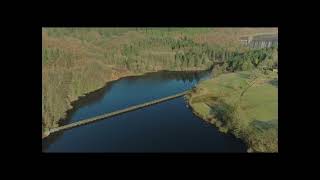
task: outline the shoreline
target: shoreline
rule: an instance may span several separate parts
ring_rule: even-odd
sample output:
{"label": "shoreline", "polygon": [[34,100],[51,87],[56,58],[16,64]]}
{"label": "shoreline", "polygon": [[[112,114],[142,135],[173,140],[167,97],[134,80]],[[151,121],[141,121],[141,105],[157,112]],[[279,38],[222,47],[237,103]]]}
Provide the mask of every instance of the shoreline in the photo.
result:
{"label": "shoreline", "polygon": [[[252,109],[244,109],[238,110],[247,115],[241,118],[237,115],[237,120],[234,120],[234,117],[229,116],[229,111],[219,111],[219,108],[224,106],[223,102],[217,101],[217,98],[225,98],[225,100],[232,101],[228,103],[233,105],[234,99],[239,97],[232,97],[228,89],[235,87],[232,84],[236,78],[239,82],[242,77],[242,82],[245,78],[240,76],[241,72],[231,74],[225,73],[223,77],[213,78],[202,84],[200,82],[186,98],[187,103],[190,107],[192,111],[196,116],[218,128],[219,132],[230,134],[239,139],[246,145],[248,153],[255,152],[278,152],[278,136],[273,133],[277,133],[277,120],[273,123],[273,119],[278,115],[272,113],[278,113],[276,110],[273,112],[274,107],[270,109],[270,105],[275,106],[271,103],[277,99],[277,90],[273,93],[268,93],[267,99],[256,95],[259,94],[263,94],[267,91],[272,92],[278,88],[269,83],[270,80],[277,78],[277,74],[270,74],[267,76],[262,76],[255,86],[247,92],[247,88],[234,89],[230,90],[234,94],[243,94],[244,90],[246,91],[248,96],[245,98],[246,102],[243,106],[248,106],[257,102],[261,103],[268,102],[264,108],[255,109],[254,113],[248,114]],[[255,122],[252,117],[258,117],[261,119],[267,119],[267,121],[259,121],[257,122],[266,123],[259,126],[249,125],[254,122]],[[210,104],[214,104],[218,107],[217,111],[221,112],[220,115],[216,116],[210,112],[213,110]],[[267,129],[260,130],[265,124],[269,125]],[[232,123],[233,120],[235,124],[231,125],[223,125],[226,123]],[[267,110],[270,114],[264,114]],[[228,118],[225,123],[224,118]],[[230,95],[225,96],[227,92]],[[220,94],[223,90],[225,93]],[[254,97],[255,101],[251,101]],[[256,131],[258,127],[260,131]],[[258,139],[259,136],[263,137]],[[260,116],[257,116],[258,112]]]}
{"label": "shoreline", "polygon": [[[191,92],[189,95],[189,98],[188,95],[186,95],[184,96],[188,106],[194,115],[198,117],[202,120],[206,122],[211,124],[212,125],[216,128],[217,128],[220,133],[229,134],[236,138],[241,140],[245,145],[247,150],[247,153],[252,152],[250,151],[251,147],[249,147],[249,144],[243,139],[238,137],[234,134],[230,132],[221,131],[220,127],[217,126],[216,123],[214,123],[201,115],[201,114],[196,111],[192,105],[191,101],[192,97],[191,98],[192,94]],[[217,119],[216,122],[218,121]]]}
{"label": "shoreline", "polygon": [[[90,94],[98,91],[104,88],[108,85],[115,82],[120,80],[124,78],[136,77],[145,75],[150,73],[165,72],[191,72],[206,71],[211,69],[211,67],[210,67],[206,69],[190,70],[160,70],[148,71],[141,73],[124,73],[119,75],[118,77],[112,78],[109,80],[105,82],[103,86],[89,92],[87,92],[79,96],[75,99],[74,99],[69,102],[69,106],[70,108],[65,111],[63,116],[56,122],[59,125],[56,127],[59,127],[62,120],[63,122],[68,115],[69,112],[73,110],[74,106],[75,103],[81,99],[86,97]],[[49,131],[42,131],[42,140],[50,136],[50,132],[49,134],[50,128]]]}

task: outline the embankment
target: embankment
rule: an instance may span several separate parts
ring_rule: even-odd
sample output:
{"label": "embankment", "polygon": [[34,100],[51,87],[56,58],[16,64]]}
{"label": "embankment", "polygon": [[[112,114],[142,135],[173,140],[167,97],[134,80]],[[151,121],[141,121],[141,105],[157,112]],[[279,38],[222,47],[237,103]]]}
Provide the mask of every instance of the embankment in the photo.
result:
{"label": "embankment", "polygon": [[204,81],[199,84],[187,98],[188,99],[188,103],[195,115],[216,126],[221,132],[230,133],[243,140],[248,146],[248,152],[278,152],[278,93],[277,86],[273,82],[278,80],[277,74],[272,72],[268,75],[262,75],[253,82],[250,78],[250,72],[239,72],[235,73],[223,74],[215,78]]}

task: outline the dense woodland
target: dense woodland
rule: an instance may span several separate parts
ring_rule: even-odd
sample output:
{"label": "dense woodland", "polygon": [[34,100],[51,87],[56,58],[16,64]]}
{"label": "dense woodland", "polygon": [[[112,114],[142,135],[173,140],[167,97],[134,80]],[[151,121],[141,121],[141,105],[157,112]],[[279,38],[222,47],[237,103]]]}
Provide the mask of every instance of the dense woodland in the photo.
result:
{"label": "dense woodland", "polygon": [[[273,33],[277,29],[263,28],[256,28],[252,29],[248,28],[43,28],[42,35],[42,73],[43,77],[42,88],[42,105],[43,131],[58,126],[58,121],[65,116],[65,112],[71,108],[71,102],[76,100],[78,97],[104,86],[106,82],[129,75],[136,75],[148,72],[163,70],[177,71],[200,70],[205,70],[214,67],[216,72],[243,70],[248,70],[254,67],[265,68],[277,68],[277,62],[272,61],[271,57],[275,55],[276,48],[252,50],[242,46],[238,41],[239,37],[243,35],[259,33]],[[224,62],[222,65],[214,66],[220,62]]]}

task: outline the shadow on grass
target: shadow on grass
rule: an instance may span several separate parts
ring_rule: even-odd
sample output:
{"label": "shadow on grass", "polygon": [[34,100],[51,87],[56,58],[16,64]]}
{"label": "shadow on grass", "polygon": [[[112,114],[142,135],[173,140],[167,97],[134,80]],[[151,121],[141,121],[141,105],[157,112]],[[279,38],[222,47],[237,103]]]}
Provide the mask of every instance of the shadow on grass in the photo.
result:
{"label": "shadow on grass", "polygon": [[253,120],[250,124],[250,126],[254,127],[256,129],[261,132],[271,129],[275,129],[278,130],[278,121],[276,120],[263,121],[259,120]]}
{"label": "shadow on grass", "polygon": [[244,73],[238,72],[240,73],[238,73],[241,78],[243,78],[248,79],[250,76],[250,74]]}
{"label": "shadow on grass", "polygon": [[224,102],[222,99],[216,98],[216,100],[214,103],[208,104],[211,109],[210,111],[210,115],[214,117],[219,121],[221,122],[221,125],[226,126],[228,126],[228,128],[231,128],[227,125],[230,125],[235,117],[235,111],[234,107]]}
{"label": "shadow on grass", "polygon": [[268,82],[274,86],[278,87],[278,79],[274,79]]}

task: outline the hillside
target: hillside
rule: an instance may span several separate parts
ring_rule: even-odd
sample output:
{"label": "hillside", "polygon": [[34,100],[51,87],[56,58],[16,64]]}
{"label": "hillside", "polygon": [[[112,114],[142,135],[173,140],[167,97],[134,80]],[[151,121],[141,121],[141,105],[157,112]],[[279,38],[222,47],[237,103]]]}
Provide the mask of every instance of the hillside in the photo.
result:
{"label": "hillside", "polygon": [[261,49],[236,55],[229,59],[224,65],[213,68],[213,76],[208,80],[199,83],[188,98],[189,104],[196,115],[218,127],[220,131],[233,134],[237,137],[243,139],[247,144],[249,152],[278,152],[278,76],[277,69],[278,63],[277,48],[272,48],[268,49]]}
{"label": "hillside", "polygon": [[250,34],[276,32],[277,29],[265,28],[151,28],[43,28],[42,33],[42,116],[43,132],[50,128],[57,127],[60,120],[65,117],[66,110],[72,108],[71,102],[76,100],[85,94],[103,87],[105,83],[125,76],[134,75],[140,75],[147,72],[163,70],[179,71],[192,70],[203,70],[212,67],[215,61],[221,61],[231,57],[234,52],[246,51],[246,48],[241,46],[238,40],[240,36]]}

